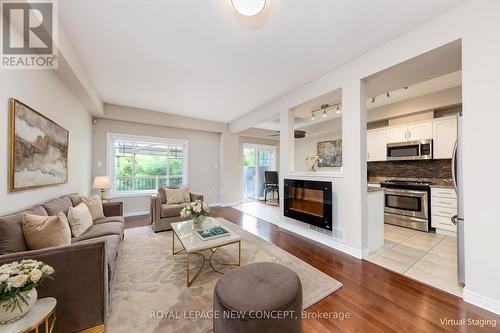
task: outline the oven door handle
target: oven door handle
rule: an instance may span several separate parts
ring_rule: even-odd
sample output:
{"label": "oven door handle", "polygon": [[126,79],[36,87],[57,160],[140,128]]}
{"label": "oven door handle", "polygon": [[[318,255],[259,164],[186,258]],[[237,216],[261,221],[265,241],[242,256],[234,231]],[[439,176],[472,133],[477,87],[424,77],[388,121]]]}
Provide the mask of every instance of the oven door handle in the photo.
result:
{"label": "oven door handle", "polygon": [[384,188],[386,194],[392,194],[405,196],[420,197],[426,195],[427,193],[426,191],[422,191],[406,190],[397,190],[385,188],[385,190]]}

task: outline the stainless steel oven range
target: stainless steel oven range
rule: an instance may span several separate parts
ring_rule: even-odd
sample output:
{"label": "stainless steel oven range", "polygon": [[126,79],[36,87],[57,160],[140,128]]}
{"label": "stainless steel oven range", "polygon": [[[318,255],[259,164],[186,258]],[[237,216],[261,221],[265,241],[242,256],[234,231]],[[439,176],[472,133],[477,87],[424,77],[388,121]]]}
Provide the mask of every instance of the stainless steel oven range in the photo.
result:
{"label": "stainless steel oven range", "polygon": [[426,232],[430,230],[430,183],[426,182],[393,180],[389,180],[381,183],[385,190],[385,218],[384,216],[385,223],[406,227]]}

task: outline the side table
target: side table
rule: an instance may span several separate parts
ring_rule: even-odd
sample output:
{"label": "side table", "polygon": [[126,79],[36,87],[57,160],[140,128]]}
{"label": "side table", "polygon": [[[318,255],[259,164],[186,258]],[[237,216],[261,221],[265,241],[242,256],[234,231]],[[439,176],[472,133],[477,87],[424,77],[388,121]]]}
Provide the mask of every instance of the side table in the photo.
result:
{"label": "side table", "polygon": [[0,331],[6,333],[29,333],[33,332],[40,333],[53,333],[54,325],[56,320],[55,309],[57,302],[55,298],[51,297],[38,299],[35,304],[25,316],[14,322],[7,324],[0,325]]}
{"label": "side table", "polygon": [[104,209],[106,213],[104,214],[107,216],[123,216],[123,202],[103,202],[102,204]]}

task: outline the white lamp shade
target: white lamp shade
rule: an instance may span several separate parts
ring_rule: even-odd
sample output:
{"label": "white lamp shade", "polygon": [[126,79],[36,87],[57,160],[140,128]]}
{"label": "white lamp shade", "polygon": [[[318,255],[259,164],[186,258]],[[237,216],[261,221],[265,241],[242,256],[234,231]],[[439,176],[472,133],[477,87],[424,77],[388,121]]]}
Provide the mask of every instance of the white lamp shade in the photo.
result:
{"label": "white lamp shade", "polygon": [[244,16],[254,16],[259,14],[264,8],[266,4],[266,0],[231,0],[232,5],[235,10],[240,14]]}
{"label": "white lamp shade", "polygon": [[112,185],[110,177],[106,176],[97,176],[99,177],[95,177],[93,184],[93,188],[96,189],[111,189]]}

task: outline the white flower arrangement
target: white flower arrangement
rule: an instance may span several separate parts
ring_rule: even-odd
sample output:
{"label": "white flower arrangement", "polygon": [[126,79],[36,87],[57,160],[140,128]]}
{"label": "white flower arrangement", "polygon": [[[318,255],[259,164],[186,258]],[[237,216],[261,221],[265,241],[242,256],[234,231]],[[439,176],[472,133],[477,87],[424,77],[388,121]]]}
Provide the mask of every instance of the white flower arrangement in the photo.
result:
{"label": "white flower arrangement", "polygon": [[186,217],[191,216],[195,218],[202,216],[208,216],[209,214],[209,209],[208,204],[200,200],[196,200],[195,202],[191,202],[185,207],[181,210],[181,217]]}
{"label": "white flower arrangement", "polygon": [[320,157],[317,155],[313,154],[309,154],[305,156],[305,160],[318,160]]}
{"label": "white flower arrangement", "polygon": [[55,271],[52,267],[40,261],[29,259],[18,261],[0,266],[0,302],[6,311],[13,312],[17,307],[22,311],[21,303],[28,305],[28,301],[23,293],[28,291],[41,285],[46,278],[52,279],[51,275],[53,275]]}
{"label": "white flower arrangement", "polygon": [[317,163],[322,161],[323,160],[323,156],[321,155],[309,154],[305,156],[305,160],[308,161],[312,161],[312,165],[310,165],[311,171],[316,171],[316,167]]}

